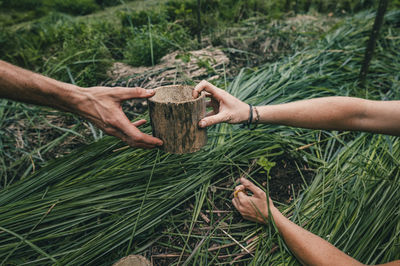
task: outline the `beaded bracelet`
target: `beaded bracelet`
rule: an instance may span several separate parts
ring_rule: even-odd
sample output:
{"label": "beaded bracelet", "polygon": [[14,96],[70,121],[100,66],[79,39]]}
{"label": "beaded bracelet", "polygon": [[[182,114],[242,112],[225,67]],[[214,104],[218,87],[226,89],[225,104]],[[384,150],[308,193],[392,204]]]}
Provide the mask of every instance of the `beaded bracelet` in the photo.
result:
{"label": "beaded bracelet", "polygon": [[257,108],[255,106],[254,108],[256,115],[256,117],[254,122],[256,125],[257,126],[260,119],[260,116]]}

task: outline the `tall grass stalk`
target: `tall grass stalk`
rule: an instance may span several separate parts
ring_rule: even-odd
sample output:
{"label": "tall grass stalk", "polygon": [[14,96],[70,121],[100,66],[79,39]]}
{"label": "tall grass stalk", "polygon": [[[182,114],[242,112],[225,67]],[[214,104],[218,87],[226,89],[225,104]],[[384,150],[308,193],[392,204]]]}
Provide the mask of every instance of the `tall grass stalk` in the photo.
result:
{"label": "tall grass stalk", "polygon": [[152,38],[151,25],[150,16],[148,16],[148,22],[149,38],[150,45],[151,59],[152,65],[153,67],[155,63],[154,60],[153,41]]}

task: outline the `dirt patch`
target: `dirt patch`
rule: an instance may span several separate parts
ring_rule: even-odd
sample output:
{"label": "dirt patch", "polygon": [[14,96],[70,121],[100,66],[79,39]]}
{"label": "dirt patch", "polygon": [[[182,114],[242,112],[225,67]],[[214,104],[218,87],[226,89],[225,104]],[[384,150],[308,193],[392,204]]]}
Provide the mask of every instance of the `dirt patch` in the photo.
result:
{"label": "dirt patch", "polygon": [[[308,183],[314,175],[314,170],[307,167],[307,165],[296,164],[296,161],[289,159],[284,158],[276,161],[276,166],[273,167],[270,174],[271,178],[266,177],[265,173],[257,172],[255,175],[255,179],[260,181],[264,187],[267,187],[267,183],[266,179],[268,179],[268,185],[270,196],[273,200],[281,203],[290,204],[299,194],[303,189],[305,182]],[[300,175],[299,170],[301,173]]]}
{"label": "dirt patch", "polygon": [[229,59],[221,49],[210,46],[200,50],[186,52],[176,51],[163,57],[158,64],[153,67],[133,67],[120,62],[115,63],[108,74],[113,81],[108,83],[108,85],[115,86],[126,86],[133,87],[137,86],[145,88],[154,88],[160,86],[175,84],[184,84],[198,82],[205,78],[209,80],[218,79],[224,75],[225,68],[229,63]]}

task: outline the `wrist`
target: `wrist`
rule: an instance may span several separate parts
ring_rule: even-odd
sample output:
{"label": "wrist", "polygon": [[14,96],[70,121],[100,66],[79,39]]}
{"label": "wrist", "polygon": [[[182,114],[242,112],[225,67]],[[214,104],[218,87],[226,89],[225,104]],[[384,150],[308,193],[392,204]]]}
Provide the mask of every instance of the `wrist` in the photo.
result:
{"label": "wrist", "polygon": [[283,226],[285,220],[287,220],[287,218],[275,207],[271,207],[271,215],[270,219],[272,220],[272,219],[279,231],[281,231],[281,227]]}
{"label": "wrist", "polygon": [[57,90],[56,95],[57,99],[58,99],[56,108],[61,109],[61,110],[70,112],[75,113],[79,113],[82,106],[88,97],[87,98],[87,93],[84,88],[75,85],[64,83],[63,85],[62,83],[62,88]]}
{"label": "wrist", "polygon": [[267,219],[271,219],[276,215],[277,211],[275,207],[273,206],[275,205],[271,205],[268,207],[269,206],[265,206],[265,208],[262,212],[262,214],[263,216],[269,218]]}
{"label": "wrist", "polygon": [[[254,129],[255,129],[260,120],[260,115],[256,105],[254,106],[250,104],[245,104],[247,109],[247,113],[247,117],[245,117],[243,116],[240,121],[243,125],[241,126],[242,128],[246,126],[250,129]],[[245,114],[246,112],[246,111],[241,111],[241,114]],[[256,125],[252,128],[251,127],[252,123],[254,125]]]}
{"label": "wrist", "polygon": [[34,103],[45,105],[64,111],[72,112],[76,112],[77,103],[81,102],[84,95],[83,89],[75,85],[63,82],[58,81],[36,73],[32,73],[28,76],[31,81],[32,87],[34,93],[32,101]]}
{"label": "wrist", "polygon": [[249,105],[247,103],[241,102],[240,108],[237,109],[241,110],[238,112],[239,116],[238,115],[237,123],[243,124],[247,124],[249,120]]}

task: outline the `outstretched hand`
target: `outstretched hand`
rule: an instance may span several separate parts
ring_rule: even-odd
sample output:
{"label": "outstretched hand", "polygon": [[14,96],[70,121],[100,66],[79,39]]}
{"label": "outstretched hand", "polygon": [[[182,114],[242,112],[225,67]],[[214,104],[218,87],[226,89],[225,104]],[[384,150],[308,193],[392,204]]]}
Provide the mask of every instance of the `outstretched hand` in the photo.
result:
{"label": "outstretched hand", "polygon": [[[232,200],[232,202],[235,207],[241,214],[245,219],[261,223],[266,223],[268,216],[268,207],[267,198],[265,193],[262,189],[258,187],[248,180],[244,178],[240,178],[240,185],[235,188],[234,197]],[[269,207],[271,210],[275,208],[271,199],[269,197]],[[254,194],[252,196],[248,196],[247,193],[248,190]]]}
{"label": "outstretched hand", "polygon": [[204,90],[209,93],[206,95],[212,99],[207,103],[207,107],[211,107],[214,109],[209,113],[199,122],[199,126],[203,128],[219,123],[224,122],[233,123],[242,123],[248,120],[249,114],[249,108],[247,104],[241,101],[222,89],[218,88],[207,81],[203,80],[194,88],[193,93],[193,97],[197,98],[201,92]]}
{"label": "outstretched hand", "polygon": [[81,88],[85,96],[77,105],[78,110],[75,112],[92,122],[98,127],[108,134],[119,138],[132,147],[147,148],[152,148],[163,145],[161,140],[141,132],[138,127],[146,123],[144,119],[131,123],[123,111],[121,105],[122,101],[134,98],[147,98],[153,96],[156,92],[153,90],[146,90],[142,88],[112,87],[94,87],[90,88]]}

